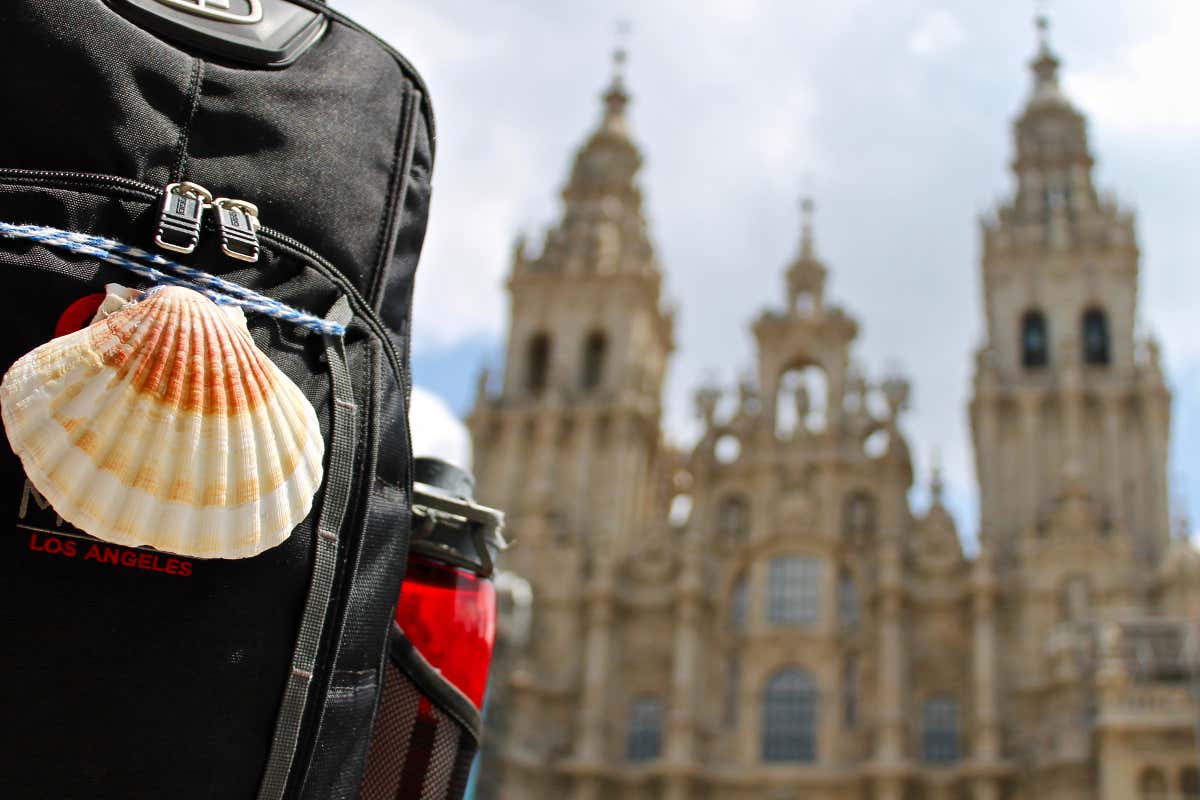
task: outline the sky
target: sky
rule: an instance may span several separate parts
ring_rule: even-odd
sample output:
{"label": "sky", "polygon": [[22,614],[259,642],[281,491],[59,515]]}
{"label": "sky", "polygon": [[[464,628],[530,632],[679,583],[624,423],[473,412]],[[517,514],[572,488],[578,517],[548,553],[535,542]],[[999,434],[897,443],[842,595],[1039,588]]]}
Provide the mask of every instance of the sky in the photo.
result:
{"label": "sky", "polygon": [[[523,232],[535,243],[560,214],[559,194],[574,152],[597,122],[619,20],[628,20],[630,125],[646,159],[639,181],[670,300],[678,309],[676,351],[668,378],[666,424],[669,439],[684,446],[698,433],[690,398],[698,384],[713,377],[730,386],[755,363],[748,323],[761,309],[783,304],[783,268],[795,252],[799,234],[798,196],[808,192],[816,199],[816,248],[831,271],[827,294],[861,322],[855,357],[871,379],[898,370],[913,382],[912,406],[904,422],[920,480],[912,495],[918,509],[926,502],[925,480],[935,457],[946,473],[947,502],[969,544],[977,523],[967,410],[972,354],[982,338],[978,218],[1010,190],[1011,126],[1031,84],[1027,64],[1035,51],[1034,4],[889,0],[738,2],[734,0],[376,2],[335,0],[336,5],[403,51],[425,76],[437,115],[439,140],[429,232],[418,275],[414,317],[414,432],[418,447],[440,447],[462,463],[470,457],[466,438],[454,419],[468,412],[479,366],[500,364],[508,309],[503,283],[513,240]],[[1137,211],[1142,256],[1141,326],[1161,338],[1174,400],[1172,470],[1175,506],[1200,528],[1200,339],[1191,330],[1200,288],[1200,225],[1200,103],[1192,86],[1200,68],[1200,5],[1191,0],[1056,0],[1047,7],[1066,92],[1087,115],[1098,184]]]}

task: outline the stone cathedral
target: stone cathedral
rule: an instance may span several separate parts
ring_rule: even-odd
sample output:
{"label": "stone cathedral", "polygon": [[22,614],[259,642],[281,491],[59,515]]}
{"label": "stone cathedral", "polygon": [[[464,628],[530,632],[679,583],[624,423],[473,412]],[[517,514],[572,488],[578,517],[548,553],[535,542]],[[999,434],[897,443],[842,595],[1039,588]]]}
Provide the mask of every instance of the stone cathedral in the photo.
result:
{"label": "stone cathedral", "polygon": [[694,396],[704,434],[687,453],[671,448],[661,433],[664,373],[676,342],[636,178],[642,157],[627,128],[628,95],[619,72],[603,96],[602,120],[578,152],[563,192],[564,211],[538,248],[515,245],[510,274],[511,322],[501,386],[482,378],[470,422],[480,497],[507,511],[516,543],[504,563],[533,586],[533,635],[497,665],[478,797],[509,800],[918,800],[1144,799],[1199,798],[1193,686],[1200,607],[1200,555],[1170,528],[1167,476],[1170,405],[1157,343],[1135,333],[1139,262],[1134,214],[1094,186],[1085,117],[1062,92],[1043,23],[1029,97],[1013,125],[1015,191],[980,223],[986,340],[978,348],[969,410],[980,496],[979,553],[967,558],[934,474],[929,509],[919,514],[907,501],[916,476],[901,426],[910,387],[900,376],[870,377],[850,356],[860,323],[826,294],[827,265],[818,256],[810,204],[777,302],[753,320],[757,376],[735,387],[704,386]]}

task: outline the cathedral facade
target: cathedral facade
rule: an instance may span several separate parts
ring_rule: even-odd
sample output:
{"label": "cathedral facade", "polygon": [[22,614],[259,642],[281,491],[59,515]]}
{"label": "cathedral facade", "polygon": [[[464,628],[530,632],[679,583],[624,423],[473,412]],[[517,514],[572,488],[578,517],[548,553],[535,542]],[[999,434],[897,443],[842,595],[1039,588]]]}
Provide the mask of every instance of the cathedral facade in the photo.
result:
{"label": "cathedral facade", "polygon": [[918,514],[908,502],[914,470],[901,425],[910,387],[899,375],[872,378],[850,358],[859,322],[827,297],[808,204],[796,254],[784,270],[785,296],[753,321],[757,377],[729,390],[705,385],[694,396],[703,436],[685,453],[668,446],[661,432],[664,375],[675,341],[636,180],[641,158],[626,126],[628,95],[618,74],[603,96],[602,121],[579,151],[563,193],[564,212],[535,253],[518,241],[508,282],[512,311],[502,383],[482,379],[470,421],[480,499],[507,511],[516,543],[504,563],[533,586],[533,635],[497,665],[478,797],[511,800],[788,800],[1199,799],[1193,670],[1200,606],[1200,554],[1171,532],[1166,475],[1171,406],[1156,343],[1135,334],[1139,257],[1133,214],[1094,187],[1085,119],[1058,87],[1059,64],[1043,38],[1033,64],[1033,89],[1015,124],[1015,193],[981,221],[985,340],[977,351],[970,414],[980,498],[979,552],[967,558],[934,474],[931,507]]}

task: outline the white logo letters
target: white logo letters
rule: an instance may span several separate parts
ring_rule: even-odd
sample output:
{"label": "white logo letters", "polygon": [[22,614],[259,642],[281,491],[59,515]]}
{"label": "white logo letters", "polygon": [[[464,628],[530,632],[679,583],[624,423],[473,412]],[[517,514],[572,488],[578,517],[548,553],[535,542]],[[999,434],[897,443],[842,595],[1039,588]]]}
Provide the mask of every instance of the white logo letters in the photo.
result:
{"label": "white logo letters", "polygon": [[246,13],[238,13],[231,10],[231,0],[157,0],[162,4],[181,9],[193,14],[232,23],[245,24],[252,24],[261,21],[263,14],[261,0],[248,0],[249,8]]}

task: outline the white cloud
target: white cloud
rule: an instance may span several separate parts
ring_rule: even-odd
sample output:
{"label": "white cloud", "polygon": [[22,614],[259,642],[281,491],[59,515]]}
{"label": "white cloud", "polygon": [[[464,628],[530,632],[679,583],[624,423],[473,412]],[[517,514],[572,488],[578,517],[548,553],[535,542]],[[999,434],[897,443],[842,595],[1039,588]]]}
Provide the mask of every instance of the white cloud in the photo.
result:
{"label": "white cloud", "polygon": [[414,386],[411,397],[410,422],[412,434],[413,454],[417,456],[435,456],[458,466],[470,469],[472,457],[469,433],[464,424],[438,395],[420,386]]}
{"label": "white cloud", "polygon": [[963,27],[955,17],[945,10],[939,10],[929,13],[910,34],[907,43],[908,51],[914,55],[926,58],[936,58],[957,48],[965,42],[966,37]]}
{"label": "white cloud", "polygon": [[1070,95],[1101,126],[1127,134],[1193,139],[1200,130],[1200,106],[1196,103],[1192,92],[1185,91],[1180,78],[1200,72],[1200,48],[1196,47],[1194,32],[1200,25],[1200,7],[1192,2],[1172,3],[1169,13],[1154,16],[1162,25],[1148,35],[1130,43],[1119,57],[1104,60],[1088,69],[1066,74],[1065,82]]}

